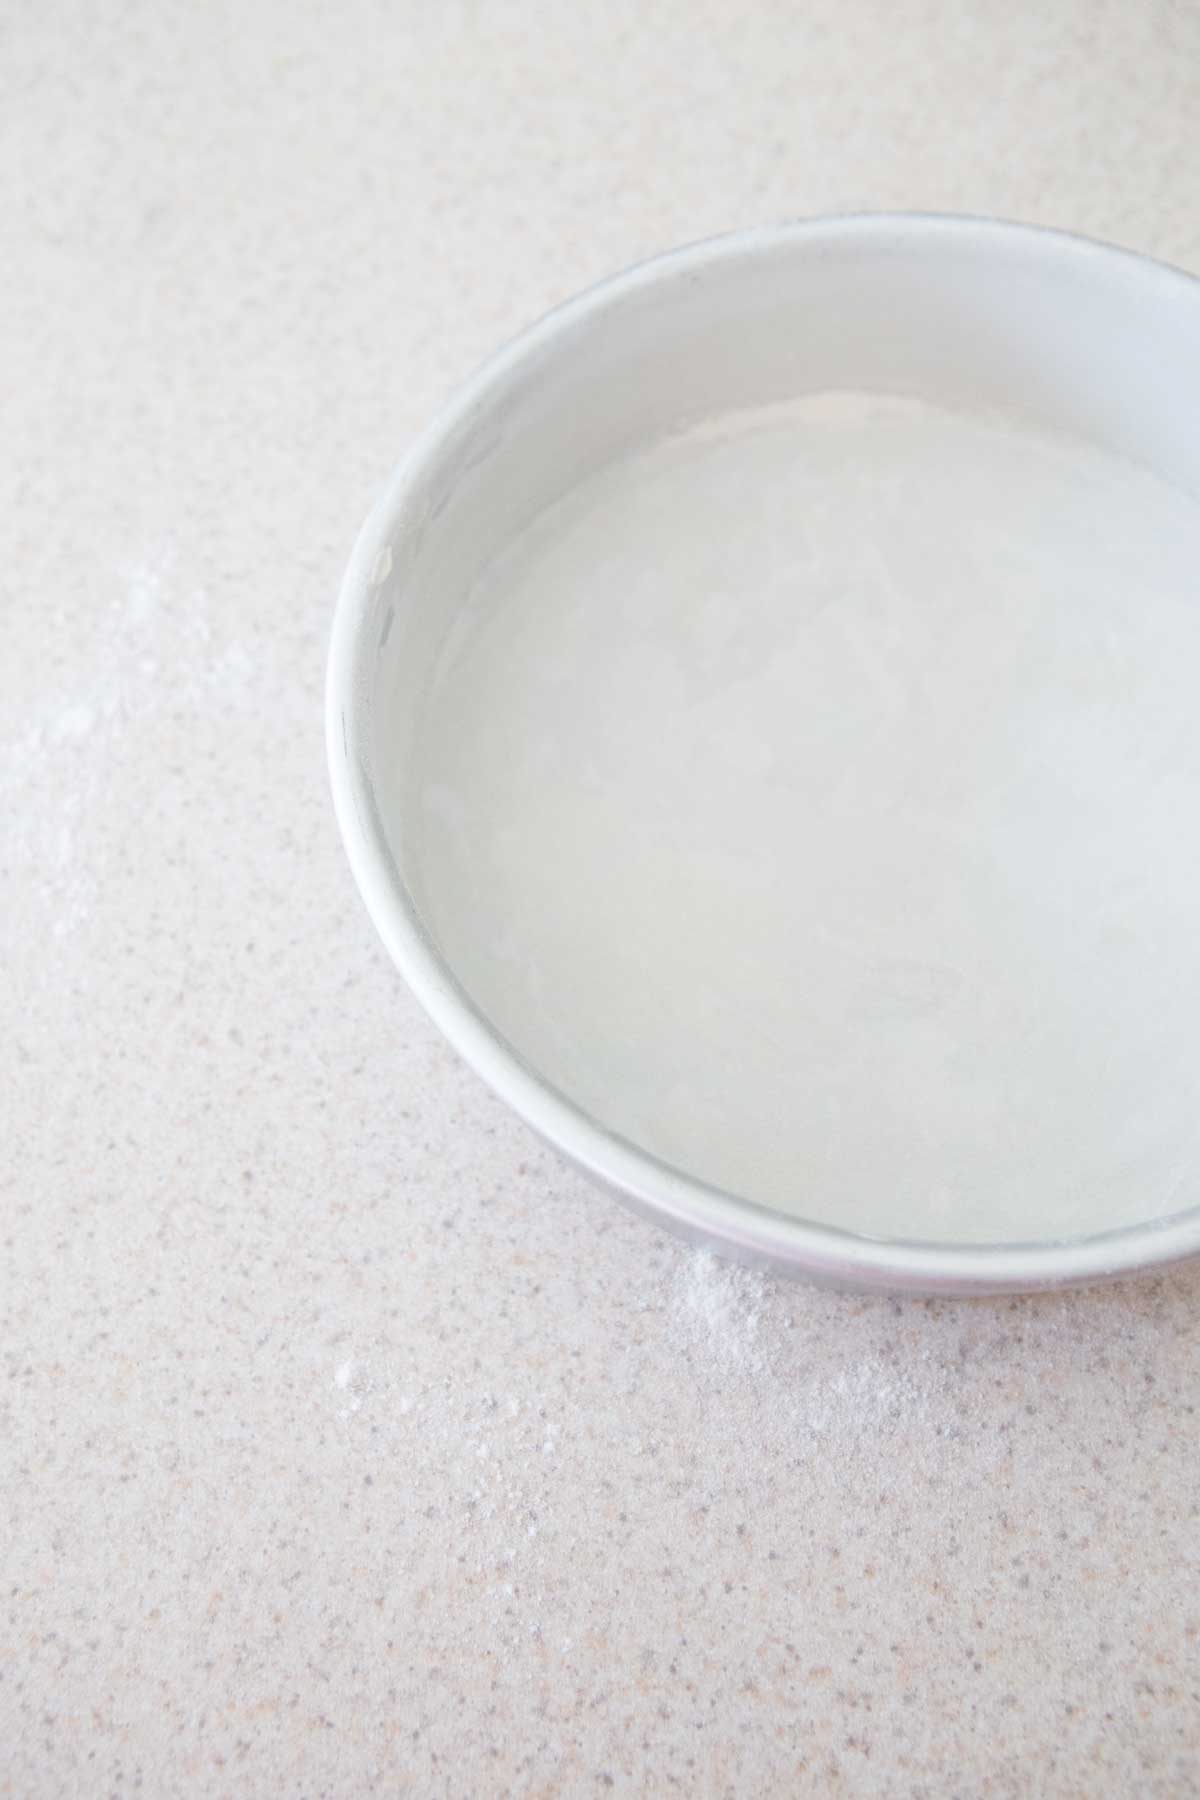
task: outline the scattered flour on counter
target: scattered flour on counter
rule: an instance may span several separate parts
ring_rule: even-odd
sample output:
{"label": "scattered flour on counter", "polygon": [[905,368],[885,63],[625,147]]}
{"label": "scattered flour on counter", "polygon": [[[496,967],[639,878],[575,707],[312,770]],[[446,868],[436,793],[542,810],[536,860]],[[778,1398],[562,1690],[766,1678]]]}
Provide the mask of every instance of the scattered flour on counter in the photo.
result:
{"label": "scattered flour on counter", "polygon": [[[25,730],[0,743],[0,803],[8,818],[7,846],[15,893],[35,903],[51,936],[62,941],[89,923],[110,853],[103,823],[121,772],[139,767],[133,728],[158,722],[166,711],[212,714],[213,706],[247,706],[253,698],[255,663],[247,647],[236,639],[214,644],[205,590],[181,581],[176,546],[167,538],[115,572],[123,590],[77,658],[87,672],[86,687],[30,694]],[[165,664],[172,670],[169,682],[159,672]]]}
{"label": "scattered flour on counter", "polygon": [[344,1396],[345,1402],[338,1416],[344,1420],[359,1412],[365,1399],[372,1390],[373,1384],[369,1372],[364,1365],[353,1357],[349,1357],[338,1366],[333,1377],[333,1385]]}
{"label": "scattered flour on counter", "polygon": [[[819,1438],[834,1461],[861,1457],[877,1439],[896,1433],[918,1433],[929,1451],[962,1433],[951,1377],[923,1349],[921,1340],[888,1343],[883,1300],[862,1302],[801,1287],[701,1250],[683,1253],[669,1281],[666,1310],[672,1338],[701,1382],[718,1385],[741,1426],[760,1439],[792,1436],[798,1444]],[[826,1362],[822,1320],[849,1307],[860,1307],[864,1316],[861,1350],[853,1359],[831,1371]]]}
{"label": "scattered flour on counter", "polygon": [[96,722],[96,714],[94,708],[88,705],[78,703],[67,706],[55,721],[54,736],[59,741],[84,738],[92,730]]}
{"label": "scattered flour on counter", "polygon": [[763,1371],[767,1363],[760,1334],[766,1297],[766,1279],[757,1271],[719,1259],[712,1251],[702,1250],[691,1253],[683,1262],[671,1296],[670,1317],[676,1332],[693,1354],[700,1353],[709,1365],[722,1373]]}
{"label": "scattered flour on counter", "polygon": [[[408,1505],[409,1482],[406,1476],[388,1506],[394,1552],[418,1583],[470,1580],[493,1635],[510,1648],[541,1632],[541,1614],[548,1601],[544,1580],[547,1530],[552,1538],[556,1500],[574,1476],[564,1473],[557,1453],[563,1424],[551,1414],[556,1398],[538,1384],[521,1393],[494,1389],[484,1381],[445,1375],[428,1379],[395,1347],[376,1346],[368,1352],[344,1353],[324,1374],[325,1403],[338,1419],[346,1450],[364,1459],[373,1489],[380,1470],[422,1470],[413,1484],[430,1483],[420,1508]],[[586,1438],[579,1418],[569,1432],[576,1455]]]}
{"label": "scattered flour on counter", "polygon": [[[1116,1421],[1154,1390],[1126,1373],[1161,1368],[1164,1334],[1141,1289],[1142,1318],[1132,1315],[1130,1298],[1055,1297],[983,1308],[827,1292],[669,1244],[607,1288],[562,1285],[513,1326],[507,1345],[481,1331],[467,1286],[422,1321],[412,1289],[392,1326],[365,1338],[357,1306],[313,1349],[319,1441],[334,1473],[348,1464],[366,1522],[386,1535],[397,1594],[439,1594],[460,1583],[468,1596],[452,1647],[469,1653],[480,1630],[507,1654],[532,1640],[570,1646],[583,1622],[597,1633],[624,1628],[603,1571],[621,1565],[636,1579],[681,1580],[684,1563],[712,1565],[711,1601],[734,1619],[742,1532],[801,1597],[817,1560],[858,1585],[879,1550],[922,1563],[926,1531],[938,1534],[934,1568],[949,1567],[981,1520],[1004,1554],[1024,1497],[1071,1468],[1070,1431],[1056,1432],[1100,1386]],[[1103,1482],[1082,1507],[1103,1507]],[[560,1305],[569,1291],[586,1304]]]}

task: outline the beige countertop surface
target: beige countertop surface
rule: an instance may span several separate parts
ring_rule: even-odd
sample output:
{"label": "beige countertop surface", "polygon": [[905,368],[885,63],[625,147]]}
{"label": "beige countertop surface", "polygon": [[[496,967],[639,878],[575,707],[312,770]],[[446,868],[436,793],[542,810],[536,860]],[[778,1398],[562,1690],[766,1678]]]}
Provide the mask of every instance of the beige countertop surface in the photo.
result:
{"label": "beige countertop surface", "polygon": [[1200,1266],[1106,1290],[999,1303],[907,1303],[834,1296],[719,1265],[632,1217],[540,1146],[448,1051],[392,971],[353,890],[330,813],[320,728],[324,653],[337,577],[362,514],[396,458],[458,377],[551,303],[648,252],[732,226],[864,206],[987,211],[1084,230],[1200,269],[1200,9],[1194,0],[1107,0],[518,5],[495,0],[157,5],[11,1],[0,10],[0,334],[6,353],[1,461],[0,1208],[0,1792],[15,1795],[1175,1795],[1200,1792]]}

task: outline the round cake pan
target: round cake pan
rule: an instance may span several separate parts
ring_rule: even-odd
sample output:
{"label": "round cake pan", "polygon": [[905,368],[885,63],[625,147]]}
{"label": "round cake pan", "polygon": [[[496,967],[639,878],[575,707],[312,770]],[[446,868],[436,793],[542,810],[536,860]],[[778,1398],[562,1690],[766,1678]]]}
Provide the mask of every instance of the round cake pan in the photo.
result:
{"label": "round cake pan", "polygon": [[1200,672],[1200,288],[1181,271],[1064,233],[965,217],[844,217],[747,232],[682,249],[614,277],[549,314],[471,377],[405,457],[362,530],[340,591],[327,679],[328,750],[337,815],[358,888],[394,962],[449,1041],[494,1090],[566,1157],[655,1220],[721,1251],[843,1287],[970,1295],[1036,1289],[1143,1271],[1200,1249],[1200,955],[1190,949],[1200,900],[1200,710],[1187,700]]}

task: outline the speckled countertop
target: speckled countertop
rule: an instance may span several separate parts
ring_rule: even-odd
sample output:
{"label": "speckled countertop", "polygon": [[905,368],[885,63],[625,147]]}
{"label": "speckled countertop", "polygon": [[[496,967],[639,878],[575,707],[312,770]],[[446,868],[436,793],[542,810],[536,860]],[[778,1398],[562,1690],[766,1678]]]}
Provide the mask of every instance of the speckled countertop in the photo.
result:
{"label": "speckled countertop", "polygon": [[325,642],[338,572],[373,490],[450,385],[500,340],[572,290],[652,250],[736,224],[870,205],[991,211],[1088,230],[1200,269],[1200,11],[1193,0],[932,3],[512,5],[501,0],[77,6],[28,0],[0,17],[0,335],[7,352],[0,452],[0,738],[3,1084],[0,1090],[0,1792],[22,1795],[670,1794],[1176,1795],[1200,1791],[1200,1268],[1103,1291],[1003,1304],[904,1304],[823,1295],[712,1264],[628,1215],[541,1148],[448,1052],[391,971],[351,887],[328,803],[319,717]]}

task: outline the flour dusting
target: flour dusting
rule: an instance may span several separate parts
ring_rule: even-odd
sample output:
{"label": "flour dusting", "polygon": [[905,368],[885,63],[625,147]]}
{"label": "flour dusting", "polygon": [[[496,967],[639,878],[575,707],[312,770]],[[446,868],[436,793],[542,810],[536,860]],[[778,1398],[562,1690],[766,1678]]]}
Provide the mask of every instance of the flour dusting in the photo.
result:
{"label": "flour dusting", "polygon": [[104,880],[112,840],[101,827],[120,772],[134,769],[145,752],[135,734],[143,727],[161,727],[165,716],[201,708],[209,716],[215,704],[245,704],[253,693],[254,661],[241,642],[213,643],[206,592],[182,579],[175,544],[165,539],[116,572],[122,589],[99,624],[87,661],[89,676],[84,689],[31,695],[24,729],[0,744],[0,803],[13,821],[6,844],[10,871],[18,874],[48,933],[61,941],[88,924]]}
{"label": "flour dusting", "polygon": [[[315,1435],[355,1471],[365,1520],[387,1534],[388,1562],[411,1593],[434,1595],[461,1583],[472,1597],[453,1647],[467,1649],[480,1629],[509,1655],[532,1640],[567,1658],[582,1619],[598,1634],[614,1630],[613,1614],[592,1607],[597,1568],[619,1568],[630,1630],[640,1630],[640,1586],[696,1578],[706,1624],[720,1639],[739,1626],[750,1556],[809,1609],[814,1587],[870,1603],[882,1543],[889,1558],[920,1554],[931,1531],[931,1580],[941,1582],[981,1516],[987,1522],[999,1571],[1016,1580],[1019,1547],[1010,1529],[1047,1480],[1062,1481],[1068,1467],[1056,1457],[1071,1435],[1044,1432],[1102,1390],[1115,1433],[1146,1417],[1170,1347],[1151,1303],[1139,1319],[1126,1296],[1055,1296],[978,1308],[821,1291],[669,1242],[591,1279],[560,1248],[540,1254],[535,1302],[499,1315],[485,1339],[474,1310],[482,1264],[437,1239],[441,1265],[423,1260],[409,1284],[400,1276],[369,1336],[361,1297],[348,1300],[313,1347]],[[1079,1494],[1082,1510],[1105,1504],[1102,1481]],[[519,1250],[511,1268],[529,1272]]]}
{"label": "flour dusting", "polygon": [[719,1259],[712,1251],[703,1250],[692,1253],[684,1262],[671,1297],[670,1316],[677,1335],[693,1353],[700,1352],[710,1366],[725,1373],[762,1371],[766,1360],[760,1335],[766,1291],[764,1277],[755,1271]]}
{"label": "flour dusting", "polygon": [[929,1358],[921,1342],[880,1342],[881,1302],[852,1302],[876,1321],[851,1361],[830,1370],[814,1334],[828,1301],[783,1279],[726,1261],[706,1250],[683,1252],[674,1271],[665,1308],[672,1345],[684,1355],[693,1374],[705,1388],[718,1386],[742,1427],[764,1441],[781,1433],[799,1443],[820,1441],[826,1454],[839,1463],[870,1457],[873,1445],[895,1434],[918,1434],[933,1450],[961,1433],[952,1384]]}

